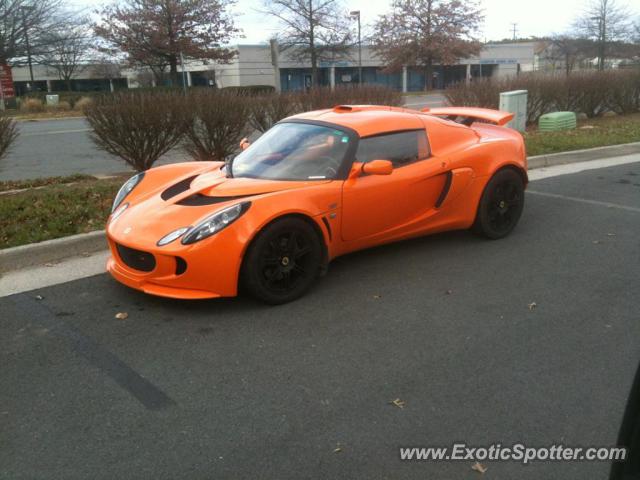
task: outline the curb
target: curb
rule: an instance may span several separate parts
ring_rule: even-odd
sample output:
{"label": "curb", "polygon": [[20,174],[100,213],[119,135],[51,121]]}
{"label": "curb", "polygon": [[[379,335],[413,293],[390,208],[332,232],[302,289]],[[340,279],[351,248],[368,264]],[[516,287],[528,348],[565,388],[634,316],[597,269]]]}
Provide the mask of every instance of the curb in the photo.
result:
{"label": "curb", "polygon": [[54,263],[64,259],[105,250],[107,246],[105,230],[74,235],[0,250],[0,274],[6,272],[49,263]]}
{"label": "curb", "polygon": [[[0,250],[0,273],[48,263],[53,263],[86,253],[93,253],[105,250],[107,246],[104,230],[76,235]],[[640,142],[626,144],[529,157],[528,162],[529,169],[533,169],[600,159],[640,153]]]}
{"label": "curb", "polygon": [[574,163],[594,160],[640,153],[640,142],[634,142],[625,144],[601,147],[550,154],[528,157],[528,168],[533,169],[558,165]]}

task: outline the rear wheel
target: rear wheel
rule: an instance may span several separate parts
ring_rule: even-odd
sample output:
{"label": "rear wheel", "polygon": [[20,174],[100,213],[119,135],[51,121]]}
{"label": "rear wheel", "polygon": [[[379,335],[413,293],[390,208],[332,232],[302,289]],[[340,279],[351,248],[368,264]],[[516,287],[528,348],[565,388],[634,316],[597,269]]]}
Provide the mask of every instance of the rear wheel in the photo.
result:
{"label": "rear wheel", "polygon": [[509,234],[515,227],[521,215],[524,205],[524,185],[521,175],[512,169],[504,169],[497,172],[489,181],[486,186],[480,201],[475,222],[472,228],[474,232],[492,239],[502,238]]}
{"label": "rear wheel", "polygon": [[253,296],[269,304],[281,304],[297,299],[309,289],[319,274],[322,261],[322,247],[318,236],[312,226],[303,220],[295,218],[284,218],[269,225],[256,236],[248,250],[243,263],[242,280],[244,288]]}

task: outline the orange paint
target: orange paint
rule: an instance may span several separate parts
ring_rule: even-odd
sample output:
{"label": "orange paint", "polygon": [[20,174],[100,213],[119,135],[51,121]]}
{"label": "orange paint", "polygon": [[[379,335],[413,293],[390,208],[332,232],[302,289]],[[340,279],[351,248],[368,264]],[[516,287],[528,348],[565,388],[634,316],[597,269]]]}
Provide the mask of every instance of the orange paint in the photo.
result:
{"label": "orange paint", "polygon": [[[526,178],[526,157],[522,138],[516,131],[484,123],[461,125],[439,117],[451,114],[440,108],[432,114],[392,107],[342,106],[332,109],[305,113],[287,119],[282,122],[309,122],[348,132],[354,150],[344,158],[346,170],[341,178],[317,178],[291,181],[254,178],[227,178],[222,162],[187,162],[150,169],[123,202],[130,204],[119,217],[107,224],[107,235],[112,255],[107,264],[108,271],[120,282],[150,294],[176,298],[195,299],[237,295],[240,268],[247,248],[258,232],[272,221],[286,215],[300,215],[308,218],[322,235],[328,260],[352,251],[417,236],[448,230],[469,228],[473,224],[484,187],[495,171],[507,167],[517,169]],[[420,158],[392,168],[385,158],[368,158],[368,164],[358,161],[355,145],[370,137],[404,131],[416,132]],[[193,227],[216,212],[245,201],[252,204],[237,220],[208,238],[184,246],[179,239],[161,247],[157,245],[161,238],[182,227]],[[503,124],[505,112],[475,112]],[[316,147],[319,152],[334,148],[335,139],[331,136],[326,143]],[[133,255],[126,264],[119,252],[117,244]],[[187,187],[181,190],[174,186],[181,182]],[[150,271],[140,270],[137,261]],[[377,153],[368,149],[369,157]],[[246,147],[250,153],[255,144]],[[385,146],[385,136],[379,144]]]}

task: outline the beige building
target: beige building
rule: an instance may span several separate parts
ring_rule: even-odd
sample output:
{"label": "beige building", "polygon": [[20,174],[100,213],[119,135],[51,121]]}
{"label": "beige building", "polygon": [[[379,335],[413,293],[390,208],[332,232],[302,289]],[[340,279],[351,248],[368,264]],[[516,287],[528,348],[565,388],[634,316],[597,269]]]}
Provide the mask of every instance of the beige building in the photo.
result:
{"label": "beige building", "polygon": [[[311,82],[311,64],[301,63],[291,58],[287,51],[275,52],[270,45],[237,45],[238,56],[230,64],[208,63],[192,61],[186,64],[180,80],[191,86],[215,86],[219,88],[234,86],[267,85],[284,91],[305,89]],[[506,44],[486,44],[478,57],[460,60],[456,65],[434,66],[434,85],[438,88],[444,88],[449,84],[481,77],[500,77],[534,69],[534,42]],[[150,72],[113,67],[109,69],[99,65],[89,65],[80,69],[71,81],[72,89],[78,91],[101,90],[105,91],[156,85]],[[425,82],[424,68],[409,65],[396,72],[386,72],[384,63],[369,46],[362,45],[362,79],[363,83],[385,85],[404,92],[424,90]],[[331,86],[359,83],[358,49],[354,46],[348,55],[319,63],[320,85]],[[19,95],[34,89],[42,91],[61,91],[67,89],[67,85],[51,67],[33,65],[34,80],[32,84],[28,67],[17,67],[13,69],[13,79]]]}

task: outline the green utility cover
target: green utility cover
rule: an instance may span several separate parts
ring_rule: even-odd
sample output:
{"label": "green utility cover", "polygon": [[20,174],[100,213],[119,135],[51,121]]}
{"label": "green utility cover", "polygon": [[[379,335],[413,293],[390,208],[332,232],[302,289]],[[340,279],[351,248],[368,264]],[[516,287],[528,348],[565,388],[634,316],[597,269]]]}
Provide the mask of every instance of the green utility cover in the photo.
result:
{"label": "green utility cover", "polygon": [[552,113],[545,114],[540,117],[538,126],[540,131],[555,131],[571,129],[575,129],[577,125],[576,116],[574,112],[554,112]]}

